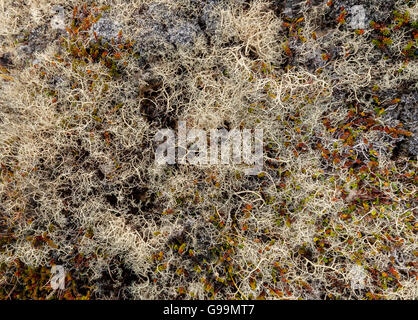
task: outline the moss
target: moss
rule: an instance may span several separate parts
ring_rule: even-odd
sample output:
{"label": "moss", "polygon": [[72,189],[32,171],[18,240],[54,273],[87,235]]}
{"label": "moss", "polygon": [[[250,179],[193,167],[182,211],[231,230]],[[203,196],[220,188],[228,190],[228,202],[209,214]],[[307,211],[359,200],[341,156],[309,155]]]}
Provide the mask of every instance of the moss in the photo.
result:
{"label": "moss", "polygon": [[[346,23],[349,8],[340,9],[336,1],[316,6],[314,1],[301,3],[299,14],[289,19],[272,1],[231,2],[225,1],[204,8],[201,1],[192,7],[185,1],[155,3],[139,8],[130,0],[121,5],[104,1],[102,8],[75,1],[67,33],[57,31],[45,40],[62,35],[60,42],[49,41],[33,66],[26,64],[14,45],[17,24],[28,30],[35,24],[27,8],[14,11],[16,17],[0,11],[0,24],[6,35],[2,47],[17,59],[1,67],[0,176],[0,281],[7,280],[0,290],[0,298],[25,299],[280,299],[408,299],[414,295],[415,219],[416,159],[403,152],[402,144],[414,138],[413,128],[402,114],[413,103],[416,45],[414,11],[398,3],[398,11],[382,22],[376,18],[367,29],[353,31]],[[160,167],[155,164],[155,132],[167,128],[175,130],[183,118],[189,128],[264,129],[263,147],[264,167],[259,175],[245,175],[240,165],[193,165],[179,163]],[[65,292],[53,292],[49,285],[51,265],[60,263],[68,270]],[[113,40],[100,37],[94,25],[105,20],[121,25],[121,31]],[[360,264],[368,275],[364,290],[354,289],[349,269]],[[167,22],[180,20],[190,28],[185,36]],[[193,23],[209,11],[213,29]],[[40,15],[38,23],[48,27],[47,15]],[[43,2],[38,6],[41,13],[50,8]]]}

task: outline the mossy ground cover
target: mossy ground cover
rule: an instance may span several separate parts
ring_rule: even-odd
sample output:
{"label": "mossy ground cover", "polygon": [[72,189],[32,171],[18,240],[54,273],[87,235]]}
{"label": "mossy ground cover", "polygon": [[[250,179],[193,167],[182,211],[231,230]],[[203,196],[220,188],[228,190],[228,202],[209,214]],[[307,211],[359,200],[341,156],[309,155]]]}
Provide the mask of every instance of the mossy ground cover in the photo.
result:
{"label": "mossy ground cover", "polygon": [[[417,295],[417,106],[417,4],[413,1],[288,1],[191,1],[75,1],[70,3],[59,1],[29,1],[22,7],[6,0],[0,7],[0,299],[415,299]],[[243,128],[264,130],[264,169],[257,176],[245,176],[237,165],[155,165],[155,134],[161,129],[175,129],[182,119],[190,129]],[[65,290],[51,289],[51,266],[60,264],[66,269]],[[352,28],[358,11],[351,8],[359,4],[365,11],[364,28]]]}

